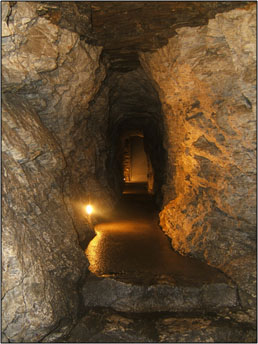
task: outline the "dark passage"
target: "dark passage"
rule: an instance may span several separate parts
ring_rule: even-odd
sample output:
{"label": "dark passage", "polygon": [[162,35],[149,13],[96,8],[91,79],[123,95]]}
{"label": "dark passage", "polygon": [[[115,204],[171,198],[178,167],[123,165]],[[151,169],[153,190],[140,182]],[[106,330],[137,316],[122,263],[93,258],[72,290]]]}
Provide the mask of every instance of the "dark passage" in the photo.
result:
{"label": "dark passage", "polygon": [[113,343],[234,342],[256,342],[256,274],[256,131],[255,121],[256,87],[256,1],[2,1],[2,144],[3,164],[2,297],[2,317],[0,343],[100,342]]}
{"label": "dark passage", "polygon": [[147,193],[147,184],[143,183],[126,183],[124,189],[122,198],[108,220],[95,226],[96,237],[90,243],[86,251],[90,264],[90,269],[94,274],[104,277],[110,277],[139,284],[152,283],[158,283],[163,280],[178,284],[199,285],[205,283],[217,282],[225,280],[223,274],[201,262],[190,258],[181,256],[172,250],[168,239],[158,225],[158,210],[155,205],[153,196]]}

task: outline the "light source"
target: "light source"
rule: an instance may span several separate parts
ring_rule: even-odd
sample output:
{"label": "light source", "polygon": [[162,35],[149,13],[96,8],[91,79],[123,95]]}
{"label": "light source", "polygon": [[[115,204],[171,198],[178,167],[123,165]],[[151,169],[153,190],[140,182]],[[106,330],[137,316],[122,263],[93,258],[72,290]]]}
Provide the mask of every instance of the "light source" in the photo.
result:
{"label": "light source", "polygon": [[93,210],[93,208],[89,203],[85,208],[86,212],[88,215],[92,214]]}

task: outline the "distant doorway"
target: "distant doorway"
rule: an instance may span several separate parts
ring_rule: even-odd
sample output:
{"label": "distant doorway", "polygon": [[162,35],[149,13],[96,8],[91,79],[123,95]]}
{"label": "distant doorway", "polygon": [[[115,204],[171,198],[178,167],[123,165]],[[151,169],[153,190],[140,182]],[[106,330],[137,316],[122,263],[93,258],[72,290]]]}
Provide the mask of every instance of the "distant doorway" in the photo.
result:
{"label": "distant doorway", "polygon": [[127,141],[126,148],[124,156],[124,178],[126,182],[140,183],[148,181],[148,163],[146,154],[144,149],[144,145],[143,138],[139,136],[133,136]]}

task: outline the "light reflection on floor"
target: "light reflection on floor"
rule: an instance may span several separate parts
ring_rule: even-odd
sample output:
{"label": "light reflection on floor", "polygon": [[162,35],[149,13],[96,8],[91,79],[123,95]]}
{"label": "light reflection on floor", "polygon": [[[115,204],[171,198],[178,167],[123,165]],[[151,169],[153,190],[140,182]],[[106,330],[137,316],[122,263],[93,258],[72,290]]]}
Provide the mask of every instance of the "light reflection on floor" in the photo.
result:
{"label": "light reflection on floor", "polygon": [[158,225],[158,212],[151,196],[146,193],[146,186],[142,185],[128,185],[121,201],[109,220],[95,226],[96,237],[89,243],[86,253],[90,263],[90,271],[100,276],[115,275],[126,276],[130,279],[139,278],[151,280],[157,276],[169,275],[171,280],[177,281],[180,280],[180,283],[202,283],[206,280],[211,282],[214,278],[223,280],[223,276],[216,270],[201,262],[179,255],[171,249],[170,241],[164,234]]}

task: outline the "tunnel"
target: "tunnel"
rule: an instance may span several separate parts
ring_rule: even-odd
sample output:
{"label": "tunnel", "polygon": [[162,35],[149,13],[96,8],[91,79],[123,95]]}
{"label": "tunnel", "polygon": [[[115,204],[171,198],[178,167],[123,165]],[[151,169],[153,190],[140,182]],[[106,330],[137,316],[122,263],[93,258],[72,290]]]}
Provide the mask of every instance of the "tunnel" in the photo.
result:
{"label": "tunnel", "polygon": [[[155,194],[156,202],[161,204],[162,200],[162,194],[161,189],[165,179],[165,172],[167,157],[167,153],[164,147],[164,120],[160,101],[159,97],[150,80],[142,68],[121,74],[113,73],[110,78],[109,118],[107,133],[108,141],[110,141],[111,148],[107,160],[107,168],[109,175],[114,178],[109,180],[113,190],[117,190],[118,194],[122,192],[123,184],[118,182],[124,179],[124,173],[123,160],[126,149],[127,151],[127,177],[128,181],[143,181],[144,177],[136,176],[138,166],[145,161],[145,167],[148,171],[144,173],[149,175],[146,180],[149,186],[149,191]],[[137,157],[137,136],[139,142],[142,142],[142,156]]]}
{"label": "tunnel", "polygon": [[256,1],[165,1],[124,2],[120,1],[2,1],[2,318],[1,342],[73,342],[256,342],[256,249]]}

